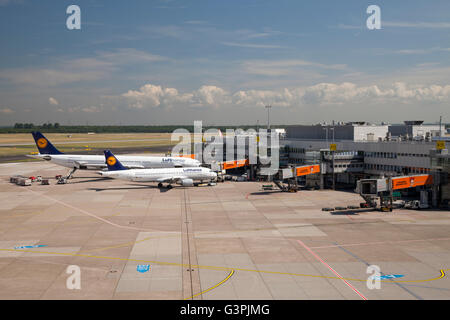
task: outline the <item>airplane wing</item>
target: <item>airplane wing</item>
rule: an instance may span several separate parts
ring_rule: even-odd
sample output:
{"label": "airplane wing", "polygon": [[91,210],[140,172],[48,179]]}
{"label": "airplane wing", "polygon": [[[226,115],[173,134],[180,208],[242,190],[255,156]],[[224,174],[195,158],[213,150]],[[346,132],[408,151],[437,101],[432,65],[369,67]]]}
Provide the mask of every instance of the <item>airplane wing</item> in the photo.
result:
{"label": "airplane wing", "polygon": [[146,168],[142,165],[134,164],[132,165],[124,165],[126,168],[131,169],[142,169]]}
{"label": "airplane wing", "polygon": [[89,163],[85,161],[74,161],[75,165],[79,168],[87,167],[92,168],[97,168],[99,169],[108,167],[105,165],[107,164],[95,164]]}

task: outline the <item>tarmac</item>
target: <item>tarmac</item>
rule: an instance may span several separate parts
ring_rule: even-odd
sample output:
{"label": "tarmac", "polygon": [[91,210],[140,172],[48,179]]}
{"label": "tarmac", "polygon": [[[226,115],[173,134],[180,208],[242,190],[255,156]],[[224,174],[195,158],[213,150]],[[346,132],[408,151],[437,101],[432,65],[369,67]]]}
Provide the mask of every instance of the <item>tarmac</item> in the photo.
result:
{"label": "tarmac", "polygon": [[[102,178],[93,171],[77,171],[67,185],[57,185],[54,175],[67,173],[68,169],[46,162],[0,164],[0,299],[232,299],[270,300],[275,299],[347,299],[351,300],[410,299],[450,299],[450,246],[450,211],[397,209],[390,213],[377,212],[337,213],[322,211],[323,207],[358,205],[362,200],[356,193],[330,190],[287,193],[276,191],[262,191],[262,182],[224,182],[213,186],[158,188],[152,183],[136,183]],[[9,183],[9,177],[16,174],[52,177],[51,185],[19,186]],[[79,266],[81,289],[70,289],[67,280],[73,276],[67,272],[69,266]],[[379,282],[369,279],[368,266],[380,269]]]}

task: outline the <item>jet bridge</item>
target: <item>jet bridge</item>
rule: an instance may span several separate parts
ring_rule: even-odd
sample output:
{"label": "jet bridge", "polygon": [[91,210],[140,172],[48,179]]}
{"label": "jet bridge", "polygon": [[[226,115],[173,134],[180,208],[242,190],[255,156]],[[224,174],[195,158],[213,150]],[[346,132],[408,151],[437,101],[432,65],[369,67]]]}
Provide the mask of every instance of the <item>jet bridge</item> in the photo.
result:
{"label": "jet bridge", "polygon": [[320,173],[320,165],[307,165],[295,167],[287,168],[280,169],[274,177],[273,181],[282,191],[291,192],[297,192],[298,188],[297,177],[303,176]]}
{"label": "jet bridge", "polygon": [[383,192],[394,190],[398,190],[407,188],[411,188],[420,186],[433,185],[433,176],[428,174],[422,174],[420,175],[402,176],[386,178],[372,179],[362,179],[357,182],[357,188],[358,192],[362,195],[376,195]]}
{"label": "jet bridge", "polygon": [[403,176],[375,179],[363,179],[358,181],[356,190],[366,202],[366,206],[373,207],[377,206],[375,199],[380,198],[380,206],[382,211],[392,211],[393,191],[410,188],[425,186],[432,186],[434,182],[433,175],[427,174],[422,174],[418,175]]}
{"label": "jet bridge", "polygon": [[222,176],[228,171],[226,170],[230,170],[243,167],[251,167],[248,159],[239,159],[241,160],[237,160],[218,162],[214,162],[209,165],[212,171],[216,172],[218,175],[219,180],[223,181],[224,177]]}
{"label": "jet bridge", "polygon": [[240,159],[242,160],[227,161],[220,163],[222,170],[227,170],[241,167],[248,166],[249,164],[249,160],[247,159]]}

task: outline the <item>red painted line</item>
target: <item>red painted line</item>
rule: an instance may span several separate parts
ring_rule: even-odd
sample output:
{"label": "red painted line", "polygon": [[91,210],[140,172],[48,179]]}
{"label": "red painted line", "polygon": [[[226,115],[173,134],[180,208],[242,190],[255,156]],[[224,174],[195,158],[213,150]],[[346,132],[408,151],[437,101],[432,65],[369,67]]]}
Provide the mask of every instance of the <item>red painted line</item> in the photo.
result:
{"label": "red painted line", "polygon": [[323,264],[330,270],[339,278],[349,287],[364,300],[369,300],[362,294],[354,287],[348,282],[337,272],[329,265],[323,260],[313,251],[308,247],[300,240],[297,240],[297,242],[301,245],[308,251],[319,261]]}

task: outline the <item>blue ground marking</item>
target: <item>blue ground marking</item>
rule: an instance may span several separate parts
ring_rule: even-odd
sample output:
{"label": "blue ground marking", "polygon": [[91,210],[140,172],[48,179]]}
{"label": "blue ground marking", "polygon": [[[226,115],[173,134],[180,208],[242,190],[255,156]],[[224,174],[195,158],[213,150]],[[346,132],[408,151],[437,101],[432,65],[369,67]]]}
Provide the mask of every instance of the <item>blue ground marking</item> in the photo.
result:
{"label": "blue ground marking", "polygon": [[404,276],[405,275],[384,275],[380,276],[376,276],[372,278],[374,279],[377,279],[382,280],[389,279],[400,278]]}
{"label": "blue ground marking", "polygon": [[[346,249],[335,242],[334,244],[338,246],[339,248],[355,258],[356,259],[361,262],[368,266],[370,266],[370,264],[364,260],[357,256],[353,253],[347,249]],[[398,283],[393,283],[398,286],[416,298],[417,299],[422,300],[424,299],[407,288],[402,284]],[[382,276],[387,276],[381,272],[380,272]]]}
{"label": "blue ground marking", "polygon": [[15,249],[27,249],[34,248],[45,247],[48,245],[30,245],[26,246],[17,246],[13,248]]}
{"label": "blue ground marking", "polygon": [[150,265],[146,264],[148,265],[137,265],[137,271],[143,273],[144,273],[150,270]]}

